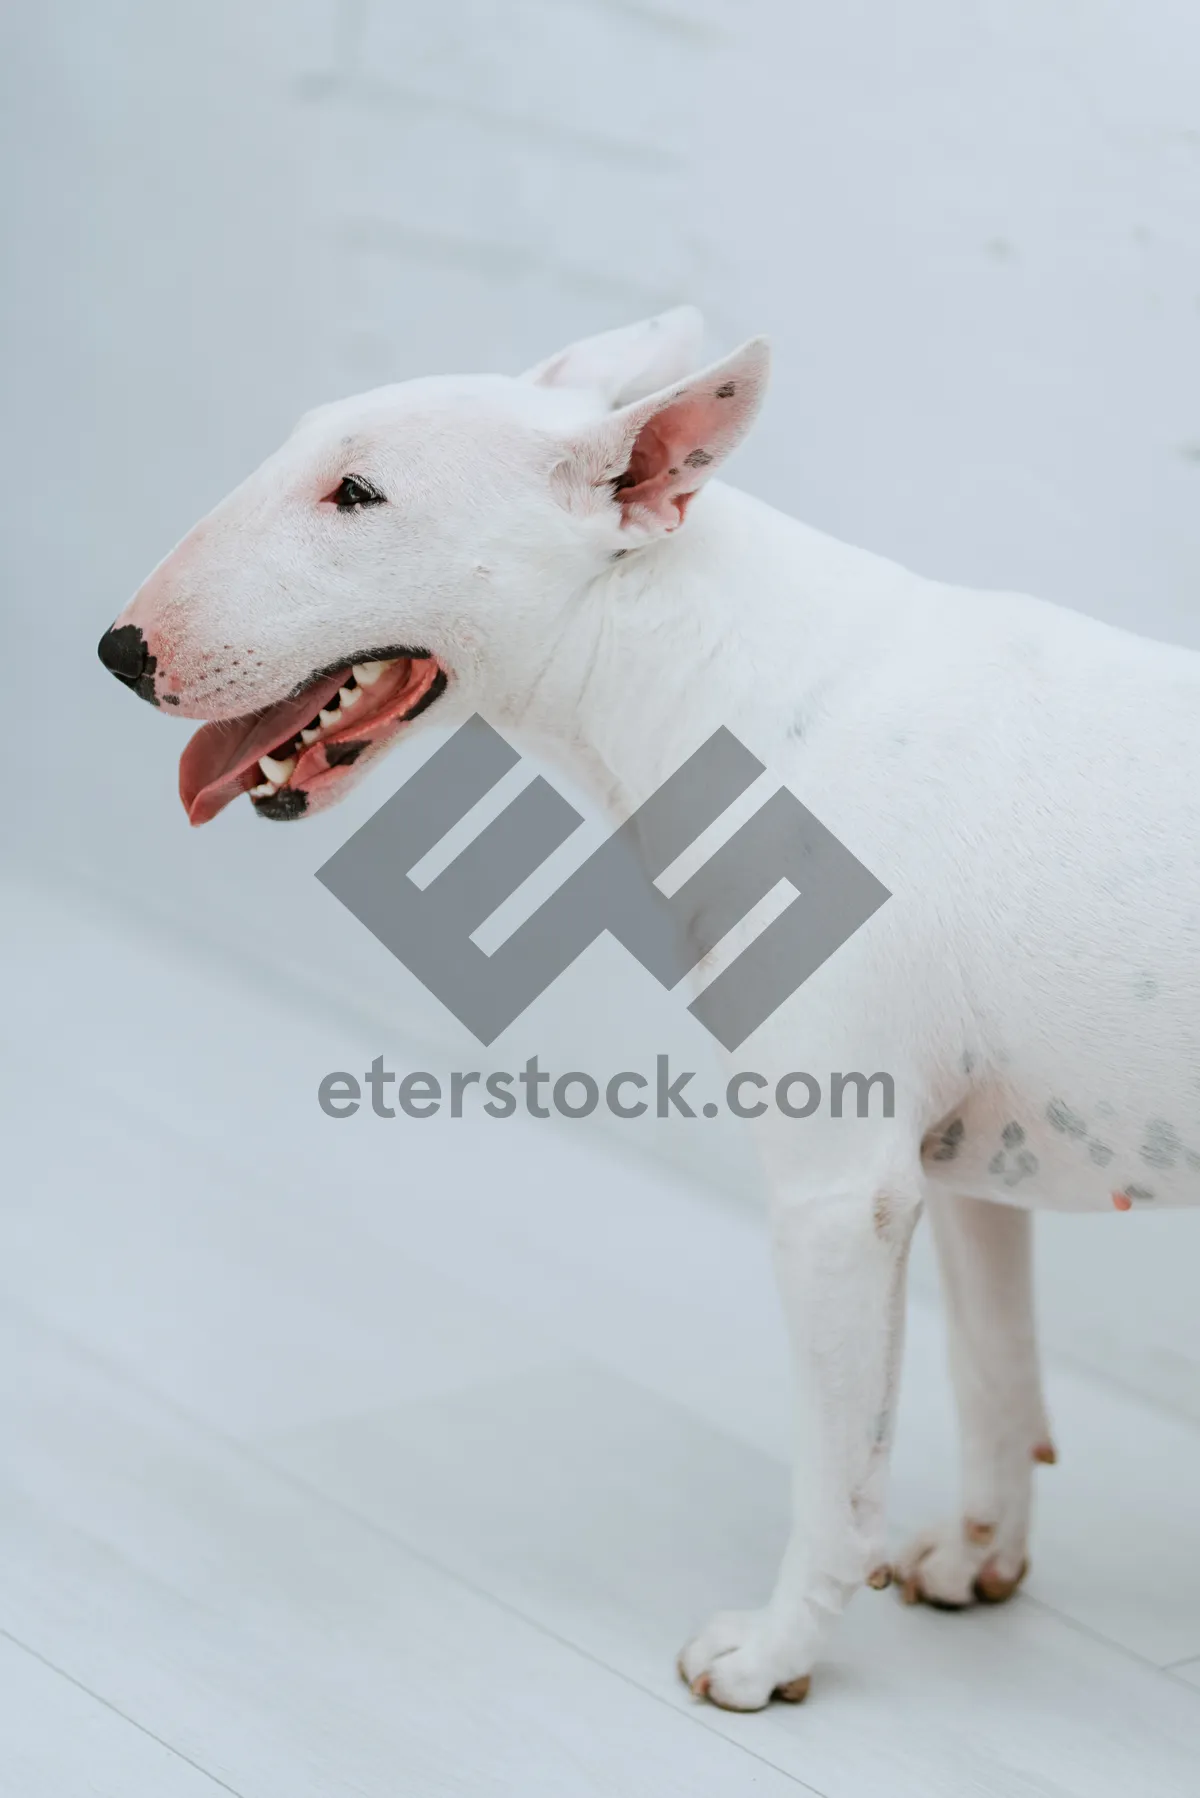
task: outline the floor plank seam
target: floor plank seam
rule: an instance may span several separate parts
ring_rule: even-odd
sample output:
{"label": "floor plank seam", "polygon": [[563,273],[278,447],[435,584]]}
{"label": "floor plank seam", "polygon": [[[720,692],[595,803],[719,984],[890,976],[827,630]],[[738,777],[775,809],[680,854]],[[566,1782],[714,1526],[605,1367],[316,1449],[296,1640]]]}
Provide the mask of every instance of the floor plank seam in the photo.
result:
{"label": "floor plank seam", "polygon": [[[1029,1592],[1023,1591],[1017,1595],[1015,1602],[1031,1607],[1052,1618],[1074,1632],[1111,1651],[1118,1653],[1147,1670],[1157,1673],[1169,1672],[1171,1667],[1188,1664],[1188,1660],[1172,1663],[1167,1667],[1123,1643],[1109,1636]],[[1198,1699],[1200,1699],[1200,1690],[1194,1689]]]}
{"label": "floor plank seam", "polygon": [[[239,1438],[226,1433],[173,1398],[167,1396],[55,1324],[50,1324],[5,1294],[4,1305],[68,1347],[73,1354],[91,1362],[115,1382],[162,1409],[259,1472],[265,1472],[311,1502],[345,1518],[409,1558],[576,1657],[583,1660],[674,1715],[705,1730],[815,1798],[829,1798],[827,1794],[729,1734],[717,1723],[707,1705],[681,1706],[622,1670],[466,1576],[344,1501],[311,1484]],[[91,1689],[47,1660],[46,1665],[86,1691]],[[211,1774],[205,1775],[238,1798],[247,1798]],[[108,1700],[93,1692],[89,1693],[119,1715],[124,1715]],[[135,1726],[151,1737],[154,1733],[135,1721]],[[172,1748],[171,1752],[186,1760],[187,1756]],[[12,1637],[18,1647],[28,1646]]]}
{"label": "floor plank seam", "polygon": [[[95,1362],[116,1382],[167,1410],[190,1427],[222,1445],[250,1465],[267,1472],[306,1497],[349,1518],[384,1541],[400,1549],[415,1560],[603,1670],[681,1716],[689,1716],[702,1727],[710,1727],[700,1706],[694,1713],[671,1704],[657,1692],[558,1633],[524,1611],[441,1562],[345,1500],[321,1490],[241,1438],[229,1434],[72,1335],[57,1324],[48,1324],[9,1295],[3,1301],[52,1336],[56,1336],[77,1355]],[[1078,1634],[1154,1673],[1168,1671],[1159,1663],[1026,1591],[1018,1599]],[[711,1423],[714,1433],[734,1444],[738,1440]],[[796,1783],[820,1798],[827,1796],[797,1779]],[[1183,1681],[1174,1681],[1192,1691],[1200,1700],[1200,1690]],[[774,1769],[775,1763],[754,1755]]]}
{"label": "floor plank seam", "polygon": [[102,1694],[50,1659],[30,1644],[0,1624],[0,1636],[71,1686],[96,1702],[106,1710],[233,1798],[247,1798],[244,1794],[119,1707]]}

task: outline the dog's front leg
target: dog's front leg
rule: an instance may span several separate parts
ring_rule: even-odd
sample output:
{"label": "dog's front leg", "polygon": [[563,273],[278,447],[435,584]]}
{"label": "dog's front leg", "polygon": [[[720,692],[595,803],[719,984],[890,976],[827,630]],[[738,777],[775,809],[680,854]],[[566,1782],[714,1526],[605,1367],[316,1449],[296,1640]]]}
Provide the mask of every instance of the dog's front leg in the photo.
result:
{"label": "dog's front leg", "polygon": [[884,1560],[884,1491],[902,1346],[906,1261],[919,1206],[917,1190],[883,1183],[859,1192],[811,1198],[785,1197],[775,1208],[773,1235],[775,1263],[796,1363],[796,1450],[791,1531],[774,1590],[763,1610],[718,1614],[684,1651],[679,1668],[694,1692],[728,1709],[756,1710],[775,1696],[794,1701],[804,1697],[825,1636],[859,1584],[887,1584]]}

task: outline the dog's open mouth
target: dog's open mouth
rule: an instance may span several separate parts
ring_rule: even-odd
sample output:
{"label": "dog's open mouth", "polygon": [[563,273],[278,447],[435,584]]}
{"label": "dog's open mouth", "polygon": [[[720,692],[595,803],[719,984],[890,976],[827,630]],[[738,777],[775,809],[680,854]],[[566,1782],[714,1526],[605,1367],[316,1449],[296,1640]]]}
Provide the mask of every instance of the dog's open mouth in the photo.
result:
{"label": "dog's open mouth", "polygon": [[248,792],[258,814],[275,820],[302,817],[313,800],[346,775],[360,757],[388,743],[402,727],[434,701],[446,686],[446,675],[437,660],[421,651],[382,651],[314,677],[300,692],[256,713],[205,725],[191,737],[180,760],[179,791],[191,824],[205,824],[240,794]]}

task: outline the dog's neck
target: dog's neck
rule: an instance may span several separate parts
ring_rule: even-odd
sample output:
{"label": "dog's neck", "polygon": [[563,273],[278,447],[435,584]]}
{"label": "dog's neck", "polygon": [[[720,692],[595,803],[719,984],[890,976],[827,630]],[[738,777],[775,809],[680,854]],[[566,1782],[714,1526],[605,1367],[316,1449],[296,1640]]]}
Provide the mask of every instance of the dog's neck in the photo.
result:
{"label": "dog's neck", "polygon": [[825,714],[840,683],[862,678],[864,663],[897,637],[899,590],[921,585],[895,565],[821,535],[739,490],[713,482],[696,500],[684,529],[658,543],[632,551],[558,608],[556,621],[530,658],[501,669],[482,708],[500,728],[574,772],[610,810],[625,816],[719,726],[727,726],[769,763],[781,744],[802,744],[813,717]]}

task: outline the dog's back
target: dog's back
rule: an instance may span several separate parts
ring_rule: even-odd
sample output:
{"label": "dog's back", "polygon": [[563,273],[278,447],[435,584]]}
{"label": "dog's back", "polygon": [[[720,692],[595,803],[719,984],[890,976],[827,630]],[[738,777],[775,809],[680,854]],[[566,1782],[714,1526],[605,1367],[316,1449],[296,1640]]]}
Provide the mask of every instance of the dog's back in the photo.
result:
{"label": "dog's back", "polygon": [[1055,606],[1021,596],[934,590],[943,625],[937,641],[920,644],[897,688],[896,715],[878,720],[873,777],[894,820],[879,872],[893,889],[898,911],[936,910],[937,931],[962,975],[964,1062],[971,1094],[954,1115],[963,1127],[931,1145],[926,1170],[957,1189],[1025,1204],[1088,1209],[1120,1199],[1153,1206],[1200,1203],[1200,655],[1142,639]]}

